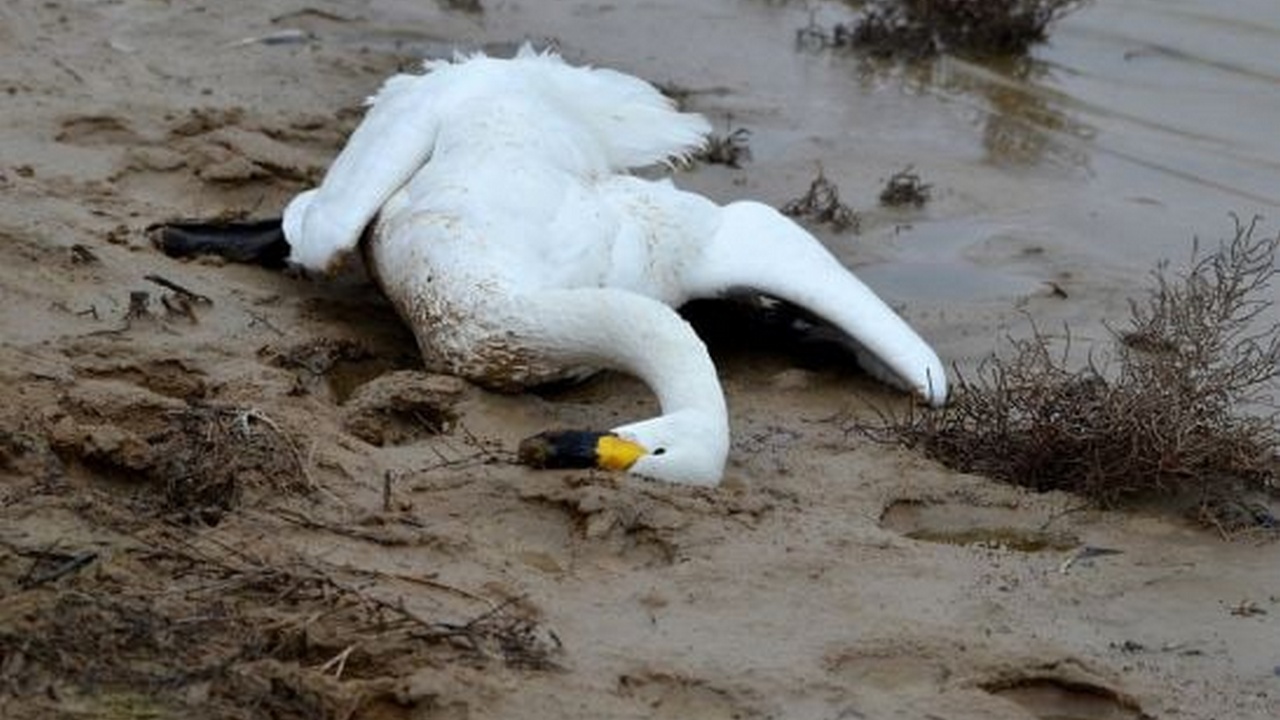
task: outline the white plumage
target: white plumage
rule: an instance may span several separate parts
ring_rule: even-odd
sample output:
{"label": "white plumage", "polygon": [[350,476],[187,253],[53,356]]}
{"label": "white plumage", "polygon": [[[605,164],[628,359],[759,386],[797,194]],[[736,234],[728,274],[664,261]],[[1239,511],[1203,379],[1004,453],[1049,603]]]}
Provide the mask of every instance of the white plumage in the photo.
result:
{"label": "white plumage", "polygon": [[865,361],[879,375],[938,405],[947,395],[943,365],[927,344],[802,228],[765,205],[743,202],[722,206],[666,182],[641,180],[626,171],[686,154],[700,146],[710,128],[701,116],[678,112],[651,84],[615,71],[567,65],[557,56],[524,48],[512,60],[475,56],[428,64],[424,75],[398,75],[388,80],[318,189],[299,194],[285,210],[284,227],[294,262],[324,270],[355,248],[368,228],[366,257],[381,287],[413,329],[428,367],[506,390],[608,368],[637,375],[657,394],[663,415],[613,429],[646,450],[629,471],[664,481],[709,485],[719,483],[730,444],[724,397],[706,348],[673,308],[695,298],[717,297],[731,290],[753,289],[803,306],[842,329],[865,350]]}

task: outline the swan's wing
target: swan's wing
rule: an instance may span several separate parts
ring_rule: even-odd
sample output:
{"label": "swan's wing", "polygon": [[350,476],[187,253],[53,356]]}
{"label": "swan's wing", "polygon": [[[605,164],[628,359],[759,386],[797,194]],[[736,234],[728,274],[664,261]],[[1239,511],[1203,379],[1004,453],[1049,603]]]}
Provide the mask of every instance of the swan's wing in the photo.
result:
{"label": "swan's wing", "polygon": [[948,393],[944,367],[934,350],[891,308],[837,260],[814,237],[769,206],[742,201],[722,208],[721,223],[686,270],[684,281],[690,297],[715,298],[734,291],[753,290],[787,300],[834,324],[860,346],[859,358],[865,368],[879,378],[915,392],[931,404],[942,405]]}
{"label": "swan's wing", "polygon": [[[403,186],[431,157],[441,123],[471,123],[476,119],[460,113],[454,99],[485,112],[476,99],[509,103],[526,95],[537,100],[528,105],[541,113],[553,108],[583,130],[576,142],[597,144],[605,168],[616,170],[649,164],[690,153],[702,144],[711,127],[701,115],[680,112],[670,100],[645,81],[611,70],[569,66],[553,53],[538,53],[525,49],[514,60],[495,60],[479,55],[429,64],[426,76],[397,75],[389,79],[372,102],[370,110],[331,167],[318,190],[299,195],[286,210],[284,221],[286,237],[294,249],[290,259],[308,267],[322,269],[356,246],[366,226],[393,193]],[[523,132],[536,131],[542,120],[534,114]]]}
{"label": "swan's wing", "polygon": [[370,109],[328,171],[319,188],[300,195],[286,208],[284,219],[285,234],[292,248],[290,260],[312,269],[325,270],[337,259],[355,248],[364,230],[390,196],[405,184],[431,156],[439,123],[438,113],[432,102],[431,76],[396,75],[390,78],[372,100]]}

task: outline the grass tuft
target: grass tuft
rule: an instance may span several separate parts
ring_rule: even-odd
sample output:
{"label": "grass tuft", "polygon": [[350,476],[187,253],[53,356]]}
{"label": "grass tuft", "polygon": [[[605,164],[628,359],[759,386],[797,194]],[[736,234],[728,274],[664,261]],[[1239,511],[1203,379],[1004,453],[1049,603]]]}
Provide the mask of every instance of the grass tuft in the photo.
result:
{"label": "grass tuft", "polygon": [[923,207],[931,197],[932,185],[923,182],[920,176],[914,172],[912,166],[908,167],[890,176],[879,196],[880,204],[889,207],[899,207],[910,206],[918,208]]}
{"label": "grass tuft", "polygon": [[860,230],[861,219],[857,212],[841,200],[838,186],[827,178],[820,168],[805,194],[786,203],[780,208],[780,212],[788,216],[807,219],[815,223],[829,225],[836,233],[851,229],[856,233]]}

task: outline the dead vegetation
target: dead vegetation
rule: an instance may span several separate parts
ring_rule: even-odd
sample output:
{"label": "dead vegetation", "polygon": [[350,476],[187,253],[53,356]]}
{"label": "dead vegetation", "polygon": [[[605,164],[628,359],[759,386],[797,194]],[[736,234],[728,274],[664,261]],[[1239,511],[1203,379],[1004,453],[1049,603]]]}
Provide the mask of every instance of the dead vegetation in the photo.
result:
{"label": "dead vegetation", "polygon": [[[132,543],[102,560],[93,554],[73,554],[69,571],[39,584],[0,576],[0,715],[8,698],[55,714],[74,707],[92,717],[170,717],[186,714],[200,718],[301,718],[408,717],[433,708],[440,696],[407,692],[400,679],[425,670],[445,676],[444,666],[481,667],[494,663],[524,671],[555,670],[559,641],[538,625],[518,598],[497,603],[458,622],[427,618],[388,593],[394,582],[413,581],[298,559],[261,557],[260,552],[171,528],[155,526],[135,534]],[[46,560],[42,551],[0,544],[0,557],[28,558],[32,569]]]}
{"label": "dead vegetation", "polygon": [[1049,25],[1085,4],[1086,0],[870,0],[863,7],[857,18],[849,23],[838,23],[828,29],[813,24],[798,31],[797,40],[803,47],[846,48],[874,56],[911,59],[932,57],[945,52],[982,56],[1015,55],[1024,53],[1033,45],[1047,39]]}
{"label": "dead vegetation", "polygon": [[734,129],[731,125],[724,134],[712,134],[708,136],[705,145],[693,154],[691,159],[696,162],[701,162],[709,164],[719,164],[734,168],[740,168],[742,162],[750,160],[751,152],[749,145],[750,129],[739,127]]}
{"label": "dead vegetation", "polygon": [[62,457],[85,466],[95,473],[119,477],[139,487],[137,509],[186,523],[217,524],[225,514],[238,506],[249,489],[267,495],[305,494],[311,490],[303,457],[290,436],[268,416],[254,409],[197,403],[166,410],[134,404],[123,408],[120,423],[83,422],[67,417],[50,430],[50,445]]}
{"label": "dead vegetation", "polygon": [[250,487],[282,494],[305,494],[311,487],[301,453],[289,436],[264,413],[251,409],[193,406],[173,414],[168,429],[151,440],[157,462],[150,473],[164,486],[163,505],[166,512],[175,513],[187,521],[214,523],[238,504],[245,489]]}
{"label": "dead vegetation", "polygon": [[[68,388],[44,380],[38,389],[50,398],[41,412],[11,412],[0,419],[0,567],[0,717],[151,717],[311,719],[422,717],[438,711],[463,712],[498,675],[557,670],[560,640],[542,625],[537,608],[515,591],[485,586],[474,592],[439,580],[432,571],[375,570],[307,553],[305,537],[333,536],[382,546],[436,550],[455,540],[440,536],[395,498],[388,474],[381,512],[362,510],[314,483],[309,471],[317,466],[286,413],[190,398],[189,385],[165,381],[148,388],[135,383],[138,366],[85,361],[79,382]],[[453,387],[428,377],[407,387],[449,395]],[[306,359],[319,360],[346,352],[336,345],[331,353],[301,353]],[[393,371],[390,380],[416,381]],[[176,367],[160,362],[147,369]]]}
{"label": "dead vegetation", "polygon": [[835,232],[843,232],[850,229],[857,233],[860,228],[860,218],[856,211],[841,201],[838,187],[826,177],[820,168],[816,176],[805,194],[784,204],[781,209],[782,213],[789,216],[803,218],[819,224],[829,225]]}
{"label": "dead vegetation", "polygon": [[484,10],[483,4],[478,0],[437,0],[444,9],[448,10],[474,14],[483,14]]}
{"label": "dead vegetation", "polygon": [[890,207],[901,207],[910,206],[918,208],[926,204],[930,199],[932,186],[924,182],[910,165],[890,177],[879,195],[879,204]]}
{"label": "dead vegetation", "polygon": [[1110,360],[1072,367],[1069,337],[1062,347],[1038,331],[1029,338],[1011,339],[1012,355],[987,360],[972,377],[958,377],[949,406],[890,418],[885,426],[860,429],[916,447],[950,467],[1041,490],[1067,490],[1107,507],[1143,501],[1188,501],[1198,518],[1228,534],[1247,529],[1280,529],[1280,523],[1262,499],[1280,490],[1280,418],[1275,393],[1280,374],[1280,323],[1258,325],[1272,307],[1280,237],[1259,237],[1256,221],[1236,224],[1234,236],[1208,255],[1194,254],[1189,270],[1175,274],[1163,264],[1153,272],[1154,285],[1143,298],[1132,301],[1127,327],[1111,330]]}

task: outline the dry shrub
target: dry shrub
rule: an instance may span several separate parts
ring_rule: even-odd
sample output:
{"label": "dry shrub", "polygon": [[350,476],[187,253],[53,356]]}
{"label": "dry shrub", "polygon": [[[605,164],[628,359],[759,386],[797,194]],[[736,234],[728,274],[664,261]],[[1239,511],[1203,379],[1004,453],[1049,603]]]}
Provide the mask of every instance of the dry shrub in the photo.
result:
{"label": "dry shrub", "polygon": [[[285,682],[277,678],[252,689],[245,684],[244,675],[260,674],[262,661],[277,658],[313,677],[324,677],[325,670],[293,658],[299,638],[358,632],[373,623],[355,624],[360,606],[328,592],[310,575],[210,561],[190,552],[176,536],[163,539],[171,548],[133,549],[152,574],[138,575],[128,571],[129,563],[109,563],[109,570],[69,576],[17,597],[26,609],[0,603],[0,658],[9,669],[0,690],[15,707],[39,715],[38,707],[52,716],[70,716],[63,704],[74,697],[87,716],[106,717],[123,705],[122,717],[176,717],[184,714],[201,718],[329,718],[349,715],[334,710],[358,704],[376,687],[353,683],[318,695],[304,682]],[[356,636],[367,642],[372,632]]]}
{"label": "dry shrub", "polygon": [[1069,342],[1059,353],[1042,333],[1012,341],[1012,356],[985,361],[973,377],[959,377],[949,406],[890,419],[887,430],[898,441],[921,448],[946,465],[1036,489],[1075,491],[1106,507],[1141,500],[1192,499],[1204,520],[1227,531],[1249,527],[1276,527],[1277,521],[1266,506],[1249,498],[1277,491],[1280,438],[1275,391],[1280,374],[1280,323],[1257,328],[1262,315],[1271,308],[1280,237],[1258,237],[1255,221],[1245,224],[1237,220],[1234,236],[1205,257],[1195,251],[1189,271],[1172,274],[1164,263],[1153,272],[1154,285],[1143,299],[1132,301],[1128,328],[1111,330],[1112,361],[1073,369],[1068,361]]}
{"label": "dry shrub", "polygon": [[880,57],[931,57],[944,52],[978,55],[1012,55],[1024,53],[1033,44],[1045,41],[1049,24],[1085,4],[1086,0],[870,0],[864,6],[858,18],[849,24],[838,24],[829,30],[811,27],[800,30],[800,42],[832,47],[847,47]]}
{"label": "dry shrub", "polygon": [[151,477],[163,485],[163,510],[184,521],[215,524],[229,511],[238,506],[246,489],[278,493],[303,493],[311,489],[300,453],[290,437],[266,415],[254,409],[194,405],[169,415],[170,422],[162,432],[147,440],[154,451],[155,464],[148,469]]}
{"label": "dry shrub", "polygon": [[439,4],[447,10],[476,14],[483,14],[484,8],[480,0],[439,0]]}
{"label": "dry shrub", "polygon": [[[116,717],[111,709],[128,704],[119,717],[265,718],[283,719],[364,717],[360,710],[388,702],[396,710],[386,717],[408,717],[429,711],[430,698],[411,698],[396,690],[398,681],[426,668],[503,666],[526,672],[557,671],[561,648],[553,633],[530,617],[534,612],[518,599],[497,603],[459,623],[419,615],[394,590],[400,580],[374,572],[284,556],[261,557],[261,547],[230,545],[211,536],[193,536],[176,528],[154,525],[92,570],[79,569],[39,584],[0,582],[0,717],[8,706],[23,711],[13,717],[71,717],[68,706],[81,706],[85,717]],[[464,592],[424,578],[418,583],[420,597],[433,590],[440,599]],[[30,550],[0,545],[0,560],[30,555]]]}
{"label": "dry shrub", "polygon": [[780,210],[783,214],[793,217],[806,218],[816,223],[828,225],[838,233],[852,228],[856,234],[860,228],[860,219],[859,214],[840,199],[838,186],[825,177],[820,168],[816,176],[805,194],[784,204]]}
{"label": "dry shrub", "polygon": [[692,155],[692,160],[709,164],[719,164],[734,168],[740,168],[742,162],[751,159],[751,152],[749,144],[750,130],[746,128],[730,128],[724,135],[712,134],[707,137],[705,145]]}
{"label": "dry shrub", "polygon": [[126,503],[140,516],[158,515],[174,521],[214,525],[245,500],[307,494],[314,490],[298,446],[287,432],[261,410],[198,402],[183,404],[148,393],[136,397],[127,393],[122,397],[94,396],[87,408],[80,401],[64,399],[60,408],[68,412],[42,432],[51,453],[24,458],[25,466],[34,470],[39,462],[45,462],[47,478],[60,477],[63,463],[84,468],[95,478],[123,482],[137,490]]}
{"label": "dry shrub", "polygon": [[918,208],[926,204],[931,197],[932,185],[923,182],[920,176],[914,172],[912,166],[908,167],[890,176],[879,196],[879,200],[882,205],[890,207],[912,206]]}

